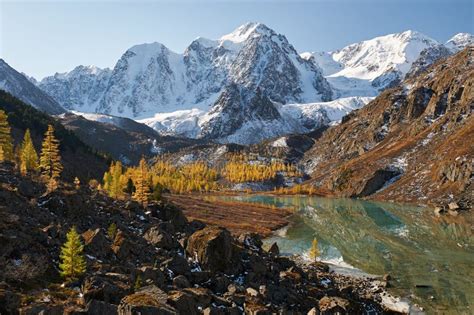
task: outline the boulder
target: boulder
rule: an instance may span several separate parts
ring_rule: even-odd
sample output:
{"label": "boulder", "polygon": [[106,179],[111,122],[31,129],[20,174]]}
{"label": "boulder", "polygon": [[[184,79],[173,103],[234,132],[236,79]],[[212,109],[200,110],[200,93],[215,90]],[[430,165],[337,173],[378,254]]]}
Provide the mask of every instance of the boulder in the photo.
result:
{"label": "boulder", "polygon": [[168,249],[172,249],[176,247],[176,243],[173,239],[170,234],[169,234],[163,230],[161,230],[158,226],[154,226],[147,230],[143,236],[145,240],[146,240],[151,244],[156,247]]}
{"label": "boulder", "polygon": [[199,310],[194,297],[190,294],[186,292],[180,291],[170,291],[168,298],[168,303],[176,309],[179,314],[191,314],[189,315],[199,314]]}
{"label": "boulder", "polygon": [[108,257],[111,253],[110,244],[104,233],[101,229],[98,228],[94,230],[88,230],[82,234],[84,240],[85,248],[86,253],[98,258],[103,258]]}
{"label": "boulder", "polygon": [[144,284],[154,284],[159,287],[163,287],[165,283],[165,276],[162,271],[158,268],[156,268],[148,266],[144,266],[144,267],[139,268],[137,272],[140,276]]}
{"label": "boulder", "polygon": [[14,314],[20,305],[20,296],[17,294],[8,290],[2,289],[0,289],[0,314]]}
{"label": "boulder", "polygon": [[350,302],[348,300],[338,297],[326,297],[328,296],[321,298],[319,302],[319,308],[322,314],[333,314],[338,313],[345,314],[349,314],[353,311],[352,310],[350,306]]}
{"label": "boulder", "polygon": [[119,230],[116,235],[114,241],[112,245],[112,249],[116,256],[120,259],[125,259],[130,258],[131,251],[132,249],[132,245],[125,234],[121,231]]}
{"label": "boulder", "polygon": [[167,304],[167,294],[157,287],[153,285],[141,288],[138,292],[127,296],[122,299],[118,307],[118,314],[123,315],[150,315],[161,314],[165,315],[170,314],[178,314],[174,308]]}
{"label": "boulder", "polygon": [[211,297],[212,292],[208,289],[200,287],[196,288],[189,288],[183,289],[183,292],[189,293],[194,299],[198,307],[204,308],[208,307],[211,303],[212,299],[212,295]]}
{"label": "boulder", "polygon": [[174,278],[173,279],[173,285],[177,288],[187,288],[191,287],[191,284],[187,278],[183,275],[179,275]]}
{"label": "boulder", "polygon": [[103,301],[95,300],[91,300],[87,305],[86,311],[88,315],[94,315],[113,314],[117,314],[117,305],[114,305]]}
{"label": "boulder", "polygon": [[257,290],[251,287],[248,287],[246,290],[246,294],[252,297],[257,297],[259,293]]}
{"label": "boulder", "polygon": [[452,202],[448,204],[449,211],[450,210],[458,210],[460,208],[458,204],[456,202]]}
{"label": "boulder", "polygon": [[262,305],[252,301],[246,301],[244,305],[244,310],[245,314],[250,315],[269,315],[273,313],[264,305]]}
{"label": "boulder", "polygon": [[186,250],[190,257],[195,257],[203,269],[212,272],[224,272],[233,273],[238,269],[240,260],[236,256],[236,250],[235,250],[232,237],[229,231],[223,228],[215,227],[207,227],[196,232],[189,237]]}
{"label": "boulder", "polygon": [[94,275],[89,277],[85,279],[82,288],[84,299],[86,302],[92,300],[96,300],[103,301],[108,303],[117,304],[121,301],[121,299],[129,293],[128,276],[125,281],[120,280],[119,277],[115,277],[99,276]]}
{"label": "boulder", "polygon": [[157,217],[163,221],[169,221],[178,231],[182,231],[188,224],[187,220],[182,211],[176,207],[172,205],[167,204],[163,205],[154,204],[149,206],[149,210],[150,208],[153,216]]}
{"label": "boulder", "polygon": [[272,257],[275,257],[279,256],[280,253],[278,245],[276,242],[274,242],[269,249],[268,252]]}
{"label": "boulder", "polygon": [[165,268],[169,269],[173,274],[174,276],[179,275],[186,275],[190,273],[190,267],[187,260],[184,257],[177,255],[171,258],[164,261],[161,265]]}

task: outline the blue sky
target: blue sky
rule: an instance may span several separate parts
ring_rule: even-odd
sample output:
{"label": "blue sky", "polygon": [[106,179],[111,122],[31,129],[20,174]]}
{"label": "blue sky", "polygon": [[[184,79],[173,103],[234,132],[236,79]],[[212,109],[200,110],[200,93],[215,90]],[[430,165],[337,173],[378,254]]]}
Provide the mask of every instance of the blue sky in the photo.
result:
{"label": "blue sky", "polygon": [[58,72],[68,71],[80,64],[111,68],[125,50],[135,44],[158,41],[175,51],[180,52],[196,37],[218,38],[246,22],[255,21],[264,23],[278,32],[284,34],[299,52],[308,51],[335,50],[351,43],[381,35],[412,29],[426,34],[439,41],[445,41],[458,32],[474,32],[474,0],[355,0],[297,1],[270,0],[238,1],[219,0],[211,1],[80,1],[10,1],[0,0],[0,57],[18,70],[39,78]]}

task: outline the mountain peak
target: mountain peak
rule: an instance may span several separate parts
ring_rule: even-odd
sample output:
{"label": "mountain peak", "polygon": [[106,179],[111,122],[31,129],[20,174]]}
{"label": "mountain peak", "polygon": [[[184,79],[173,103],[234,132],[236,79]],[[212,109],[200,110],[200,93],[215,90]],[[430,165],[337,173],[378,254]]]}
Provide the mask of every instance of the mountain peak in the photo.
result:
{"label": "mountain peak", "polygon": [[230,41],[235,43],[239,43],[244,41],[248,39],[248,38],[252,36],[265,35],[272,35],[276,33],[264,24],[256,22],[249,22],[240,26],[230,34],[225,35],[220,38],[223,41]]}
{"label": "mountain peak", "polygon": [[452,50],[457,51],[461,50],[468,46],[474,45],[474,37],[472,34],[468,33],[458,33],[446,42],[445,46]]}

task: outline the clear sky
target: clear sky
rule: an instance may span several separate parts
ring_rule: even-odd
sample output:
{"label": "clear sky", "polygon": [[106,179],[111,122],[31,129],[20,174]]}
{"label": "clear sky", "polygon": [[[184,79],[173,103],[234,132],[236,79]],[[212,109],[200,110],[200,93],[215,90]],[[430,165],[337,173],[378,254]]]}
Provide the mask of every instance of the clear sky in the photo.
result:
{"label": "clear sky", "polygon": [[0,0],[0,57],[16,69],[29,75],[39,78],[59,72],[69,71],[79,64],[112,67],[126,49],[135,44],[158,41],[177,52],[182,52],[193,39],[199,36],[216,39],[248,21],[261,22],[286,36],[299,52],[310,51],[335,50],[351,43],[381,35],[412,29],[419,31],[439,41],[445,41],[458,32],[474,32],[474,0],[346,0],[284,1],[256,0],[233,1],[225,0],[203,1],[51,1],[10,1]]}

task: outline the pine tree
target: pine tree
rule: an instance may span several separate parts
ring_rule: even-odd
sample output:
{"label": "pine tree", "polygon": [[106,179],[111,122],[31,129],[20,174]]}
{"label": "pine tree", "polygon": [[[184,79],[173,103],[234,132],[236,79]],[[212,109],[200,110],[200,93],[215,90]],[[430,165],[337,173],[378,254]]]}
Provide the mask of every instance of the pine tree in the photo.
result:
{"label": "pine tree", "polygon": [[144,157],[140,161],[138,168],[135,175],[135,192],[133,195],[133,199],[134,199],[143,205],[146,205],[149,199],[150,193],[150,189],[148,183],[148,177],[147,173],[148,173],[147,167]]}
{"label": "pine tree", "polygon": [[75,189],[78,189],[76,190],[80,189],[80,185],[81,183],[78,177],[75,177],[74,180]]}
{"label": "pine tree", "polygon": [[312,245],[309,254],[310,259],[314,260],[315,262],[318,257],[319,257],[320,253],[318,246],[318,242],[316,238],[314,238],[312,242]]}
{"label": "pine tree", "polygon": [[60,175],[63,169],[61,162],[61,158],[59,152],[59,141],[55,138],[54,133],[54,129],[52,125],[48,125],[48,129],[45,134],[45,137],[42,144],[42,148],[40,160],[40,167],[44,176],[49,179],[57,179]]}
{"label": "pine tree", "polygon": [[61,272],[60,271],[61,276],[70,281],[77,280],[81,275],[85,273],[86,269],[86,263],[83,255],[83,251],[84,247],[77,232],[75,227],[72,227],[67,234],[67,240],[62,248],[60,257],[61,261],[60,265],[59,265]]}
{"label": "pine tree", "polygon": [[14,157],[13,150],[13,144],[11,134],[11,129],[8,122],[7,118],[8,118],[7,114],[2,110],[0,110],[0,149],[1,147],[3,153],[1,154],[0,159],[1,157],[0,162],[5,160],[12,161]]}
{"label": "pine tree", "polygon": [[25,133],[23,141],[20,150],[20,169],[22,174],[24,175],[31,171],[34,171],[38,169],[38,156],[33,144],[31,137],[30,131],[28,128]]}

